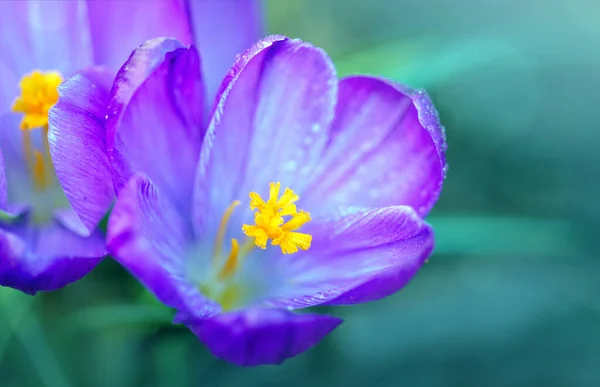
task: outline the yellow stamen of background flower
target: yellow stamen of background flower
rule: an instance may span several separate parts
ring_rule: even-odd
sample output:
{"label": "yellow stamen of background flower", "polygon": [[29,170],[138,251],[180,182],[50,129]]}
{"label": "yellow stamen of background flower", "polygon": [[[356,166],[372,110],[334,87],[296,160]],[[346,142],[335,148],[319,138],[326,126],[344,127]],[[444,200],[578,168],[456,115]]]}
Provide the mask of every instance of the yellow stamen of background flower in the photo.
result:
{"label": "yellow stamen of background flower", "polygon": [[[19,84],[22,93],[16,99],[12,107],[13,112],[24,114],[20,124],[23,135],[23,144],[25,156],[30,173],[34,188],[39,191],[47,189],[53,180],[53,170],[47,138],[48,133],[48,111],[58,100],[58,92],[57,88],[63,81],[62,76],[57,72],[43,72],[36,70],[22,78]],[[42,129],[43,145],[44,150],[40,151],[34,149],[29,132],[37,128]]]}
{"label": "yellow stamen of background flower", "polygon": [[33,172],[33,180],[35,185],[35,188],[41,191],[45,190],[49,185],[48,173],[46,169],[46,166],[44,161],[44,157],[40,151],[34,150],[34,161],[32,170]]}
{"label": "yellow stamen of background flower", "polygon": [[[296,253],[299,249],[306,250],[310,247],[312,240],[312,236],[305,233],[300,233],[295,231],[311,220],[309,213],[304,211],[298,211],[294,203],[299,200],[299,196],[290,188],[286,188],[283,194],[279,198],[279,194],[281,183],[270,183],[270,188],[269,199],[265,202],[259,194],[255,192],[249,193],[250,201],[250,208],[257,211],[254,217],[255,225],[250,225],[244,224],[242,227],[243,232],[249,237],[254,238],[254,244],[264,250],[269,239],[272,240],[271,245],[280,246],[281,250],[284,254],[291,254]],[[283,218],[287,216],[292,216],[288,221]]]}
{"label": "yellow stamen of background flower", "polygon": [[12,107],[13,112],[24,113],[19,129],[26,130],[37,128],[43,128],[48,126],[48,111],[58,100],[58,94],[57,87],[62,83],[63,79],[61,75],[57,72],[43,72],[36,70],[31,73],[24,76],[19,83],[21,93],[15,101]]}

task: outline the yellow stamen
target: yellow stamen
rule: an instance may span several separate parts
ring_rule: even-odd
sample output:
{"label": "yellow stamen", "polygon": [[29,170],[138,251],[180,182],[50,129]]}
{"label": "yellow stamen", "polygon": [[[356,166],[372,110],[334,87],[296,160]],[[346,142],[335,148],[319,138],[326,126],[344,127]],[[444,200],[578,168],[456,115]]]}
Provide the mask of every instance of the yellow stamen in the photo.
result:
{"label": "yellow stamen", "polygon": [[34,160],[33,147],[31,137],[29,131],[22,131],[23,143],[23,148],[27,165],[29,170],[33,172]]}
{"label": "yellow stamen", "polygon": [[255,192],[250,192],[250,208],[256,211],[254,217],[255,225],[244,224],[241,229],[248,237],[241,246],[237,239],[231,238],[231,248],[226,259],[222,252],[222,246],[226,233],[228,224],[236,207],[240,205],[240,201],[235,200],[226,208],[218,228],[213,251],[213,268],[207,281],[199,284],[200,289],[204,295],[218,302],[225,312],[237,307],[245,299],[243,277],[236,277],[237,272],[243,264],[244,259],[256,245],[264,250],[269,239],[272,245],[279,246],[284,254],[295,254],[299,249],[306,250],[310,247],[312,240],[312,235],[295,231],[311,220],[310,214],[302,210],[298,211],[294,203],[300,199],[293,190],[286,188],[283,195],[279,197],[281,183],[271,183],[269,199],[265,201]]}
{"label": "yellow stamen", "polygon": [[[250,208],[257,211],[254,218],[256,225],[250,225],[244,224],[241,229],[248,237],[253,238],[257,247],[265,250],[268,239],[272,239],[271,245],[280,246],[281,250],[284,254],[291,254],[296,253],[299,249],[306,250],[310,247],[312,240],[312,236],[304,233],[293,232],[311,220],[309,213],[304,211],[298,211],[294,203],[299,200],[299,196],[290,188],[286,188],[283,195],[279,198],[279,194],[281,183],[270,183],[269,198],[266,203],[256,192],[250,192]],[[285,221],[284,216],[291,216],[291,220]]]}
{"label": "yellow stamen", "polygon": [[223,264],[222,261],[222,247],[229,221],[236,207],[241,203],[236,200],[229,205],[221,219],[215,242],[213,253],[213,265],[216,269],[220,268],[217,273],[217,279],[222,280],[228,280],[233,277],[242,263],[244,258],[252,249],[254,245],[249,239],[240,247],[238,240],[233,237],[231,241],[231,250],[227,258]]}
{"label": "yellow stamen", "polygon": [[[63,81],[62,76],[57,72],[43,72],[36,70],[24,76],[19,83],[21,93],[14,102],[12,108],[13,112],[24,114],[19,127],[23,133],[23,145],[26,159],[34,189],[40,191],[47,189],[52,183],[54,176],[47,137],[48,125],[48,111],[58,100],[58,93],[57,88]],[[34,149],[29,131],[38,128],[42,129],[43,150]]]}
{"label": "yellow stamen", "polygon": [[221,220],[215,241],[213,256],[213,260],[216,264],[221,254],[221,249],[227,228],[227,225],[232,214],[236,207],[241,204],[237,199],[236,201],[232,202],[226,210]]}
{"label": "yellow stamen", "polygon": [[34,151],[33,179],[36,189],[42,191],[48,187],[49,183],[47,177],[47,173],[44,161],[44,157],[40,151]]}
{"label": "yellow stamen", "polygon": [[309,213],[301,210],[293,215],[291,219],[282,225],[282,229],[285,231],[290,231],[295,230],[299,228],[310,221],[312,220]]}
{"label": "yellow stamen", "polygon": [[239,247],[238,241],[234,238],[232,238],[231,243],[231,251],[224,265],[221,269],[218,274],[218,279],[225,280],[231,278],[236,271],[238,263],[238,259]]}
{"label": "yellow stamen", "polygon": [[276,240],[273,240],[272,244],[280,246],[283,254],[292,254],[297,252],[299,248],[303,250],[307,250],[310,246],[312,241],[312,236],[308,234],[295,232],[286,232],[282,237]]}
{"label": "yellow stamen", "polygon": [[17,97],[12,107],[13,112],[25,113],[20,125],[20,129],[25,130],[47,127],[48,123],[48,111],[58,100],[58,93],[57,88],[63,81],[62,76],[57,72],[43,72],[36,70],[31,73],[24,76],[20,82],[21,95]]}

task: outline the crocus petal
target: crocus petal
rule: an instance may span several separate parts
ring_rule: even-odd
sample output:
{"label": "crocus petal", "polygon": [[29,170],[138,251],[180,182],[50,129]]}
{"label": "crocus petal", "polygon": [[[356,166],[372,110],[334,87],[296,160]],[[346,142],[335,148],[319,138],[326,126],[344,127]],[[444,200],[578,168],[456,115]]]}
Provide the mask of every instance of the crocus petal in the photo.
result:
{"label": "crocus petal", "polygon": [[216,356],[241,366],[255,366],[265,364],[279,364],[286,359],[297,355],[313,347],[343,321],[338,318],[324,315],[310,314],[295,314],[291,312],[279,309],[250,309],[221,314],[213,318],[201,320],[190,320],[185,323],[211,351]]}
{"label": "crocus petal", "polygon": [[201,1],[189,1],[189,5],[193,26],[195,42],[203,56],[202,68],[203,78],[205,82],[208,100],[211,105],[222,80],[234,62],[237,54],[241,54],[263,36],[262,13],[262,2],[258,0],[236,0],[232,1],[214,0],[205,0]]}
{"label": "crocus petal", "polygon": [[90,235],[90,231],[82,222],[80,218],[75,211],[71,208],[62,208],[54,211],[53,216],[55,221],[56,221],[64,227],[76,234],[84,237]]}
{"label": "crocus petal", "polygon": [[425,92],[409,90],[372,77],[356,76],[341,80],[339,87],[339,100],[329,142],[311,184],[302,200],[306,208],[334,208],[339,205],[348,206],[381,207],[396,205],[413,206],[422,217],[427,214],[439,197],[445,175],[445,145],[444,129],[439,122],[435,108]]}
{"label": "crocus petal", "polygon": [[[31,1],[0,1],[0,52],[2,52],[2,62],[15,73],[17,79],[35,69],[50,70],[60,69],[63,75],[67,75],[92,63],[92,53],[89,46],[89,35],[87,17],[81,10],[81,2],[73,1],[35,0]],[[3,84],[3,88],[17,89],[18,84],[10,85]]]}
{"label": "crocus petal", "polygon": [[28,294],[34,294],[38,291],[52,291],[63,287],[80,279],[93,269],[100,261],[105,254],[104,236],[97,232],[86,238],[81,237],[71,232],[57,223],[53,223],[40,227],[33,227],[25,223],[10,227],[10,230],[0,228],[0,285],[18,289]]}
{"label": "crocus petal", "polygon": [[55,171],[67,197],[89,234],[107,212],[115,197],[110,166],[106,152],[106,142],[104,126],[107,105],[109,100],[110,90],[114,76],[110,71],[100,68],[89,68],[70,78],[59,87],[59,101],[49,112],[49,142]]}
{"label": "crocus petal", "polygon": [[[89,35],[87,27],[87,18],[79,10],[81,3],[76,1],[31,0],[33,1],[0,1],[0,50],[1,54],[0,65],[0,91],[0,145],[3,149],[11,195],[16,191],[21,193],[20,185],[29,185],[27,181],[13,177],[27,174],[25,159],[23,155],[22,136],[19,126],[22,116],[11,111],[12,104],[20,93],[19,84],[21,77],[37,69],[44,71],[59,70],[63,76],[70,76],[74,71],[91,64],[92,58],[89,42]],[[20,202],[26,199],[19,197]]]}
{"label": "crocus petal", "polygon": [[196,191],[196,209],[211,207],[216,210],[215,216],[219,216],[234,199],[246,200],[250,191],[266,194],[269,182],[277,181],[298,191],[306,184],[309,174],[317,164],[327,138],[326,130],[333,117],[337,93],[337,81],[335,71],[330,60],[323,51],[299,40],[291,40],[281,37],[271,37],[259,43],[239,58],[230,72],[234,75],[226,79],[203,146],[198,171]]}
{"label": "crocus petal", "polygon": [[411,207],[397,206],[364,211],[350,210],[329,219],[316,219],[302,230],[314,236],[310,250],[292,255],[272,257],[280,283],[276,287],[277,279],[271,279],[274,284],[270,292],[275,300],[273,304],[290,308],[300,308],[324,303],[341,304],[365,302],[375,300],[389,295],[402,288],[413,277],[432,251],[434,243],[433,231]]}
{"label": "crocus petal", "polygon": [[220,307],[202,296],[197,287],[186,279],[187,264],[185,258],[192,240],[191,227],[180,217],[179,213],[166,196],[161,194],[147,177],[134,175],[126,186],[121,190],[109,220],[107,240],[109,252],[164,303],[174,308],[185,310],[197,316],[210,316],[218,312]]}
{"label": "crocus petal", "polygon": [[7,201],[7,184],[4,163],[4,159],[2,149],[0,149],[0,210],[4,210],[6,209]]}
{"label": "crocus petal", "polygon": [[[189,207],[196,166],[203,134],[201,123],[202,109],[202,88],[199,69],[199,56],[194,48],[175,48],[177,44],[170,40],[151,41],[134,52],[122,69],[115,82],[107,126],[108,154],[113,166],[115,186],[118,191],[132,174],[138,172],[146,174],[182,209]],[[170,53],[164,51],[174,48]]]}
{"label": "crocus petal", "polygon": [[118,1],[88,1],[87,3],[92,43],[94,50],[94,63],[107,66],[112,69],[117,70],[130,54],[132,49],[151,39],[164,36],[177,39],[186,44],[191,43],[191,31],[185,2],[176,0],[172,1],[142,0],[120,0]]}
{"label": "crocus petal", "polygon": [[15,221],[18,217],[22,215],[27,211],[27,207],[8,203],[8,194],[7,183],[4,160],[3,152],[0,147],[0,222],[10,222]]}

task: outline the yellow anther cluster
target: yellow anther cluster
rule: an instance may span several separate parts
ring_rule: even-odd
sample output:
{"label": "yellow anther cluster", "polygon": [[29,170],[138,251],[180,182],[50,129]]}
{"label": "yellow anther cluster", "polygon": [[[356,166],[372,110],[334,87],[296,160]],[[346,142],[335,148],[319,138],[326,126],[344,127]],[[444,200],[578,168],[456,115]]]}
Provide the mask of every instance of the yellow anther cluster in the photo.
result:
{"label": "yellow anther cluster", "polygon": [[[254,239],[255,245],[264,250],[269,239],[272,239],[271,245],[280,246],[281,250],[284,254],[291,254],[296,253],[299,249],[306,250],[310,247],[312,240],[311,235],[294,231],[311,220],[309,213],[301,210],[297,210],[295,203],[300,198],[290,188],[286,188],[283,194],[279,198],[279,194],[281,183],[270,183],[270,190],[269,199],[265,202],[257,192],[250,192],[250,208],[256,211],[254,217],[255,225],[250,225],[244,224],[242,228],[243,232],[249,237]],[[291,217],[286,221],[285,217]]]}
{"label": "yellow anther cluster", "polygon": [[57,72],[43,72],[36,70],[22,78],[19,85],[21,90],[21,94],[15,101],[12,107],[13,112],[25,113],[20,125],[21,130],[26,130],[36,128],[43,128],[48,126],[48,111],[58,100],[58,93],[57,88],[63,81],[62,76]]}
{"label": "yellow anther cluster", "polygon": [[[12,112],[24,114],[20,124],[22,134],[25,157],[34,189],[39,192],[47,190],[53,183],[55,179],[48,142],[48,111],[58,100],[58,87],[63,81],[62,76],[57,72],[43,72],[36,70],[21,79],[19,85],[21,92],[12,106]],[[36,136],[41,135],[43,142],[43,147],[36,147],[32,136],[33,129],[40,129],[39,134],[33,134]]]}

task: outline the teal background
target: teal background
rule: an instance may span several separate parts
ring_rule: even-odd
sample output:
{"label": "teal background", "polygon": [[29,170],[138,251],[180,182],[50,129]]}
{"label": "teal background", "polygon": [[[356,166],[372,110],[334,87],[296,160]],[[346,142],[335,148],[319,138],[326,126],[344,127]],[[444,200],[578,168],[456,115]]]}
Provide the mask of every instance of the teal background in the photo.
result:
{"label": "teal background", "polygon": [[593,0],[418,0],[271,0],[265,2],[269,32],[297,37],[324,48],[333,58],[341,76],[356,73],[378,74],[429,91],[447,128],[449,172],[441,199],[429,218],[437,233],[437,248],[430,261],[404,290],[382,301],[350,307],[319,310],[345,317],[346,321],[314,349],[277,367],[238,368],[213,358],[187,329],[169,324],[174,313],[157,302],[118,265],[107,259],[85,279],[60,291],[29,297],[8,289],[0,289],[0,387],[251,386],[368,386],[481,387],[521,386],[570,387],[600,386],[600,264],[598,256],[600,152],[597,114],[600,88],[600,4]]}

